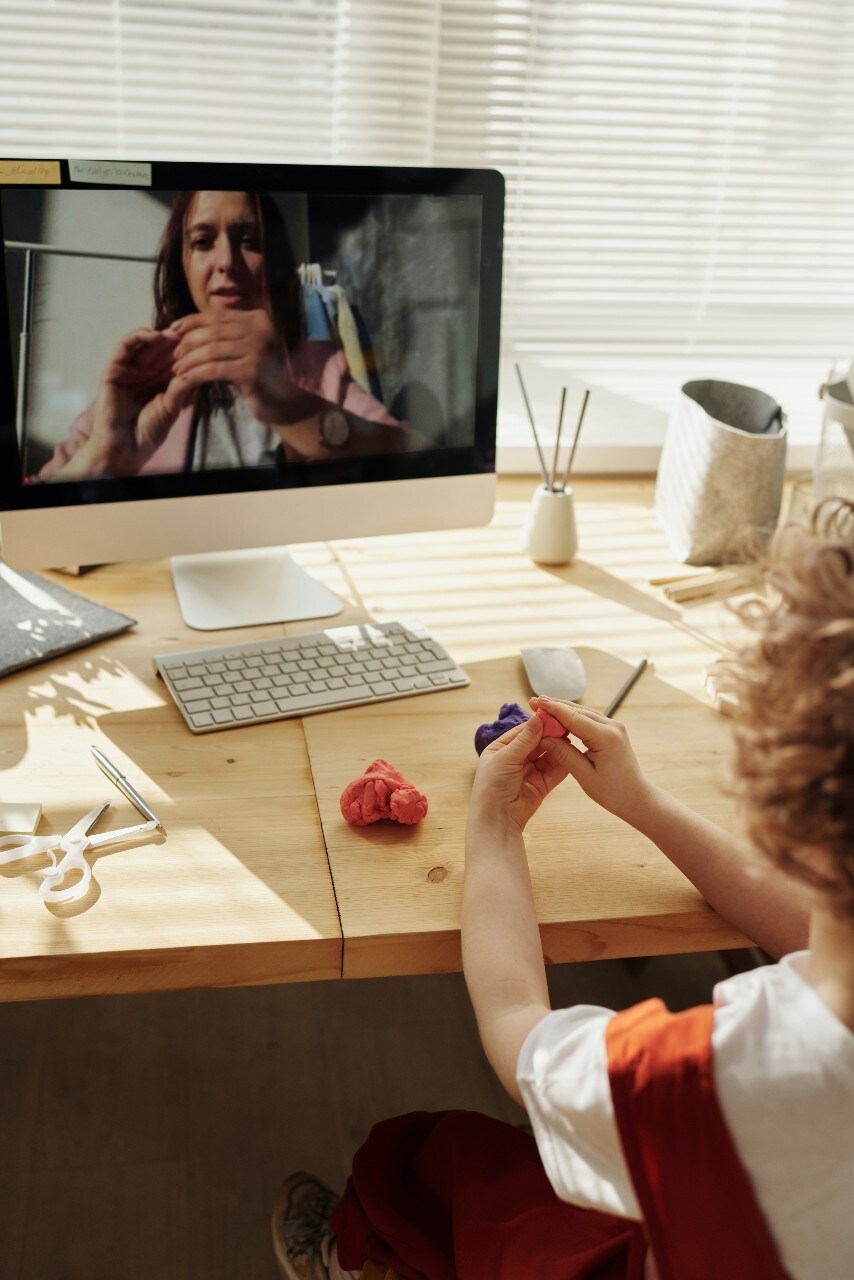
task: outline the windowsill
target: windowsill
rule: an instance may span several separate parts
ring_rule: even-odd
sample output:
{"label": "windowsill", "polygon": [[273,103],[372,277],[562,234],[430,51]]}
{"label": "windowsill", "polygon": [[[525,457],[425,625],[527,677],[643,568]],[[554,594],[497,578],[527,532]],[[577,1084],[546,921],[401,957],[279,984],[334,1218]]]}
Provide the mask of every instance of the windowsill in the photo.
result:
{"label": "windowsill", "polygon": [[[621,442],[594,442],[579,444],[573,464],[573,475],[653,475],[657,473],[662,443]],[[498,444],[496,468],[499,474],[518,474],[541,475],[539,460],[533,444]],[[799,474],[812,471],[817,445],[789,440],[786,463],[787,474]],[[553,464],[554,438],[541,442],[549,470]],[[558,475],[562,478],[567,456],[567,450],[562,443]]]}

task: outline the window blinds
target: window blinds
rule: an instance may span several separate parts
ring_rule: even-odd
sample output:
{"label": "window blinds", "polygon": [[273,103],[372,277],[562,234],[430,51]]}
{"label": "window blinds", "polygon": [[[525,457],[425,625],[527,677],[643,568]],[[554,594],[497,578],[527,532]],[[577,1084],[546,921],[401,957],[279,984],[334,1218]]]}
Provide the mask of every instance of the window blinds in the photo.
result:
{"label": "window blinds", "polygon": [[625,451],[659,440],[667,411],[685,378],[713,376],[760,385],[784,404],[794,441],[815,438],[820,414],[815,392],[832,359],[854,355],[854,101],[847,70],[854,48],[854,8],[844,0],[670,0],[242,0],[0,0],[0,152],[6,155],[493,166],[507,177],[501,424],[505,453],[528,439],[512,365],[519,360],[549,436],[561,382],[594,387],[584,436]]}

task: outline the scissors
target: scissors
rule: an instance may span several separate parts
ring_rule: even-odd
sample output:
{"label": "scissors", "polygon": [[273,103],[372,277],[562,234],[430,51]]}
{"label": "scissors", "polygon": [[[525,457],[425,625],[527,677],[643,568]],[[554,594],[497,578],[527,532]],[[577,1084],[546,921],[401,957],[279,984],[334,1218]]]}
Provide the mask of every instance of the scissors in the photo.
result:
{"label": "scissors", "polygon": [[[97,805],[65,834],[39,837],[20,834],[8,835],[0,839],[0,865],[38,853],[46,853],[52,865],[42,871],[43,879],[39,889],[40,896],[44,902],[65,902],[78,899],[85,894],[93,873],[83,854],[89,848],[95,848],[156,829],[158,825],[154,820],[121,829],[91,836],[89,832],[110,805],[110,801]],[[80,878],[67,888],[60,887],[71,871],[80,871]],[[58,859],[59,852],[64,855]]]}

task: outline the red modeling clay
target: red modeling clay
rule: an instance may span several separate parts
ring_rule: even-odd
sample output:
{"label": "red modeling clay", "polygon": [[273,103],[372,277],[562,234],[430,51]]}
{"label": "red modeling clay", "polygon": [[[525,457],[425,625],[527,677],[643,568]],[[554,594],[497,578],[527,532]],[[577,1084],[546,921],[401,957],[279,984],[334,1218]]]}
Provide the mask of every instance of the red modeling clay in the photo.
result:
{"label": "red modeling clay", "polygon": [[550,737],[565,737],[568,731],[558,720],[549,713],[542,709],[538,709],[536,714],[543,721],[543,736]]}
{"label": "red modeling clay", "polygon": [[428,807],[427,798],[410,783],[391,765],[383,759],[377,759],[370,764],[364,774],[347,785],[340,797],[340,806],[342,814],[349,823],[362,826],[387,818],[406,824],[415,824],[426,815]]}

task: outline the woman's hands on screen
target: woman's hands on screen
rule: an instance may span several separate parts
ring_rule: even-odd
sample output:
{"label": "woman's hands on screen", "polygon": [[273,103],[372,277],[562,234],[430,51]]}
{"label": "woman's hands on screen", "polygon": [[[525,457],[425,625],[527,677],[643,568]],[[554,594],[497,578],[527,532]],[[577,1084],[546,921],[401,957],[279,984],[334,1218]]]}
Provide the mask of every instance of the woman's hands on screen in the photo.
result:
{"label": "woman's hands on screen", "polygon": [[179,340],[174,352],[174,375],[195,387],[214,381],[227,382],[241,392],[254,416],[261,421],[272,424],[283,420],[288,411],[287,406],[300,393],[289,374],[270,314],[262,309],[248,311],[236,310],[210,310],[183,317],[170,328]]}
{"label": "woman's hands on screen", "polygon": [[194,398],[197,389],[190,381],[174,375],[173,362],[178,335],[169,330],[138,329],[123,338],[113,352],[100,383],[94,406],[92,432],[86,445],[86,469],[91,474],[117,476],[135,475],[163,442],[183,407]]}

